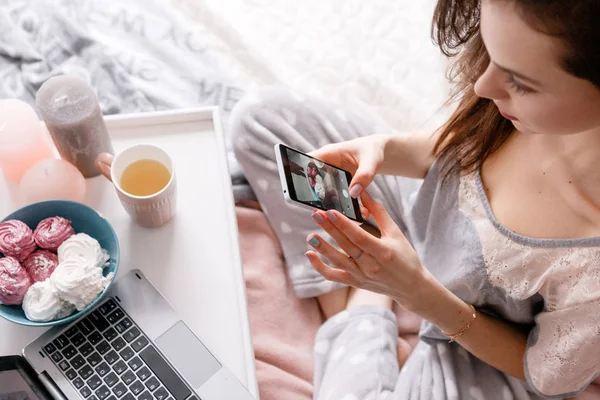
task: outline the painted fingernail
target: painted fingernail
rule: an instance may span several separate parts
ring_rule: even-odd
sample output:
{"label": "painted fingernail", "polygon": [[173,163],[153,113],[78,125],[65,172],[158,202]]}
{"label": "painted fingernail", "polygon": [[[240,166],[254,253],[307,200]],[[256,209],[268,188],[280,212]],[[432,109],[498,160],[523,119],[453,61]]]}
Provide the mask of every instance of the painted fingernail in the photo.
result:
{"label": "painted fingernail", "polygon": [[320,241],[315,237],[311,237],[308,241],[309,244],[315,247],[318,247],[320,245]]}
{"label": "painted fingernail", "polygon": [[319,214],[317,213],[313,213],[312,216],[313,220],[319,224],[321,224],[325,222],[323,217]]}
{"label": "painted fingernail", "polygon": [[352,198],[356,198],[360,195],[363,190],[363,186],[360,184],[356,184],[350,189],[349,193]]}
{"label": "painted fingernail", "polygon": [[337,221],[337,217],[333,211],[329,210],[330,211],[326,211],[327,217],[331,222],[335,222]]}

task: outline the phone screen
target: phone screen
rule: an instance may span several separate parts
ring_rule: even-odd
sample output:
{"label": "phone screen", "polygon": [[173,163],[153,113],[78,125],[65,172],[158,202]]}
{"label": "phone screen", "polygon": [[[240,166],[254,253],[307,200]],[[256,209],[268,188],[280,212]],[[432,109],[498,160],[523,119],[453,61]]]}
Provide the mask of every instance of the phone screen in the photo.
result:
{"label": "phone screen", "polygon": [[349,172],[333,166],[290,148],[282,145],[282,158],[291,199],[324,210],[334,209],[354,220],[362,222],[358,201],[349,196],[349,185],[352,178]]}

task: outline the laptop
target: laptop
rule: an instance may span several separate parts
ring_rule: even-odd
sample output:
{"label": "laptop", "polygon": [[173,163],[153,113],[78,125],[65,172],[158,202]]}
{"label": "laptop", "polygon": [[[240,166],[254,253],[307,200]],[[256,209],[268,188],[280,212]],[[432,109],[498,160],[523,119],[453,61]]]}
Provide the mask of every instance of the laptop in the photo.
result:
{"label": "laptop", "polygon": [[71,324],[52,328],[23,349],[23,357],[0,357],[0,400],[65,400],[81,399],[99,400],[253,400],[254,398],[233,374],[187,326],[167,301],[139,270],[133,270],[117,280],[97,307]]}

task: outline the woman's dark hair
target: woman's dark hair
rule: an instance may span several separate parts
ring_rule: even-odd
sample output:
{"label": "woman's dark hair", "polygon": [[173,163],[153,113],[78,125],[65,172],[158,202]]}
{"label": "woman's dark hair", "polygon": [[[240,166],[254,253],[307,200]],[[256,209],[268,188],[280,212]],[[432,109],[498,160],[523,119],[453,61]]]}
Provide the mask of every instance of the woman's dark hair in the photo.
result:
{"label": "woman's dark hair", "polygon": [[[455,59],[449,71],[449,76],[455,85],[451,98],[459,100],[458,106],[449,120],[441,129],[439,137],[433,151],[437,158],[445,160],[446,173],[460,171],[471,172],[501,147],[514,131],[513,125],[500,114],[493,101],[478,97],[474,91],[474,84],[485,71],[490,61],[479,31],[481,6],[481,0],[439,0],[434,14],[432,36],[445,55]],[[487,0],[509,2],[514,4],[524,20],[533,28],[540,32],[561,39],[564,44],[563,68],[573,75],[591,82],[600,89],[600,25],[600,0]]]}

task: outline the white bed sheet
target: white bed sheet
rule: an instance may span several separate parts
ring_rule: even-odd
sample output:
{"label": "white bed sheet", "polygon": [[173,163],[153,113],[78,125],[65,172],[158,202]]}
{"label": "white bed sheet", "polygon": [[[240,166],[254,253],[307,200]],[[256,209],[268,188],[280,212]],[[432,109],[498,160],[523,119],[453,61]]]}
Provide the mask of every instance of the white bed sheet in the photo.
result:
{"label": "white bed sheet", "polygon": [[326,98],[360,112],[368,112],[398,131],[434,129],[444,122],[451,110],[443,105],[448,98],[449,88],[445,75],[447,63],[430,39],[430,30],[435,0],[214,0],[170,0],[171,3],[202,29],[218,40],[239,83],[247,87],[255,85],[283,84],[301,92]]}

